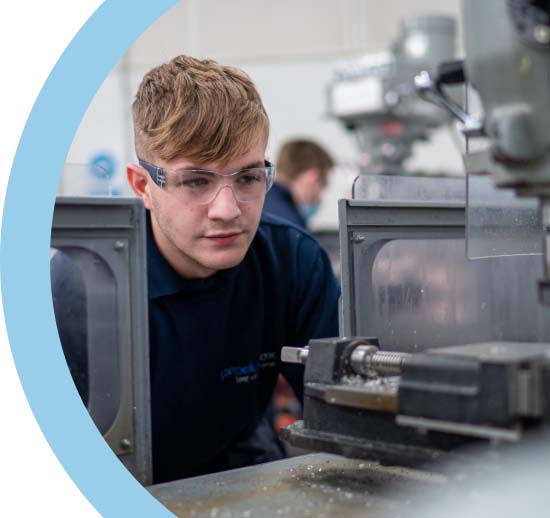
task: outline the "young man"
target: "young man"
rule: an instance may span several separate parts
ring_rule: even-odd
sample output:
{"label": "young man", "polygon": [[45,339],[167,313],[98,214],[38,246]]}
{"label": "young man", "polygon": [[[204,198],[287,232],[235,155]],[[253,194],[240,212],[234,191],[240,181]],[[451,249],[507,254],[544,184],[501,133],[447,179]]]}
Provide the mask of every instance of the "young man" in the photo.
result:
{"label": "young man", "polygon": [[337,306],[339,291],[327,255],[308,234],[278,218],[262,214],[265,195],[273,182],[274,166],[264,160],[270,122],[258,93],[250,78],[242,71],[210,61],[181,56],[146,73],[133,104],[137,163],[126,166],[129,183],[148,211],[148,275],[151,369],[151,393],[154,481],[160,482],[252,464],[281,457],[273,433],[262,420],[280,371],[301,395],[302,369],[280,363],[281,346],[303,346],[312,338],[338,335]]}
{"label": "young man", "polygon": [[333,160],[327,151],[314,141],[305,139],[297,139],[285,142],[281,148],[277,157],[277,178],[273,187],[266,196],[264,211],[284,218],[303,228],[307,227],[308,220],[314,215],[319,207],[322,192],[327,183],[327,177],[334,164]]}

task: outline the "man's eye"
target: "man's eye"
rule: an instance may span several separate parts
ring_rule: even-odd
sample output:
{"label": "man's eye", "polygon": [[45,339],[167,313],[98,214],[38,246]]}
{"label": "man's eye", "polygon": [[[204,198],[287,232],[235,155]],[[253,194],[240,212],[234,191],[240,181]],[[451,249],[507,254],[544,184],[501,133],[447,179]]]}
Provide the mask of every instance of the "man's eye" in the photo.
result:
{"label": "man's eye", "polygon": [[251,172],[247,172],[240,175],[239,174],[238,182],[242,184],[250,184],[261,181],[261,176],[259,173]]}
{"label": "man's eye", "polygon": [[180,185],[184,187],[191,188],[195,188],[204,187],[208,185],[209,184],[209,180],[205,178],[199,177],[198,178],[194,178],[182,180]]}

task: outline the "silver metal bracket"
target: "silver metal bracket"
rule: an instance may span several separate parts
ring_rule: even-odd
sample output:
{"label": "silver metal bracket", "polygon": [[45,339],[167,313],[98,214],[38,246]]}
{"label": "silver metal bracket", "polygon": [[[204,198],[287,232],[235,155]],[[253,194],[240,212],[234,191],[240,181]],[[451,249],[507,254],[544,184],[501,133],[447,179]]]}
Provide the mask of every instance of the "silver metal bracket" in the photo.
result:
{"label": "silver metal bracket", "polygon": [[464,135],[470,137],[478,137],[484,135],[483,122],[479,118],[468,113],[461,107],[443,92],[440,84],[432,78],[428,71],[423,71],[414,78],[415,89],[421,98],[446,110],[455,118],[459,120],[463,125],[461,130]]}

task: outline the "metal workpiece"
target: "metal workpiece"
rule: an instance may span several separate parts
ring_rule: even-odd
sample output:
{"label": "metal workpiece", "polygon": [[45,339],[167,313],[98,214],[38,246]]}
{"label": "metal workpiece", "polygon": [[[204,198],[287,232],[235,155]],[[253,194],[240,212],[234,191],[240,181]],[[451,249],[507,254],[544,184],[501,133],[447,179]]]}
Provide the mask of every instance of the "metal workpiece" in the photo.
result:
{"label": "metal workpiece", "polygon": [[[399,381],[398,377],[388,378],[379,377],[368,381],[349,378],[342,379],[342,384],[325,387],[322,393],[323,400],[329,404],[346,406],[361,409],[365,409],[391,413],[396,414],[398,410],[398,393]],[[313,394],[313,386],[310,386],[309,394]]]}

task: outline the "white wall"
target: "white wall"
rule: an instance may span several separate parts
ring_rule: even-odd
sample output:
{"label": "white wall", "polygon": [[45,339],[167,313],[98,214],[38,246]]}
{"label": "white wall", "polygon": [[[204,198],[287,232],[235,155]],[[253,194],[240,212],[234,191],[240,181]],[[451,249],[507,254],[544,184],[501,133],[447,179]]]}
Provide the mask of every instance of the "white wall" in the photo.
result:
{"label": "white wall", "polygon": [[[113,188],[124,194],[129,194],[124,177],[124,164],[134,159],[130,113],[132,99],[143,74],[151,68],[181,53],[202,57],[210,57],[245,70],[257,84],[271,119],[271,136],[268,151],[274,157],[282,141],[293,136],[308,136],[316,139],[330,150],[340,164],[316,223],[322,227],[337,227],[336,199],[347,193],[354,174],[350,167],[357,155],[352,136],[325,114],[325,89],[332,77],[335,64],[344,59],[370,52],[385,50],[398,32],[400,19],[411,14],[445,13],[459,16],[459,0],[384,0],[280,0],[276,2],[261,2],[257,0],[188,0],[179,4],[154,23],[134,44],[120,63],[106,79],[90,106],[77,133],[67,158],[68,162],[86,164],[100,153],[110,155],[116,164]],[[431,143],[419,145],[409,166],[429,171],[442,170],[458,173],[462,167],[459,153],[448,134],[440,131]],[[82,193],[93,188],[94,181],[81,167],[83,173],[64,176],[59,190],[64,193]]]}

